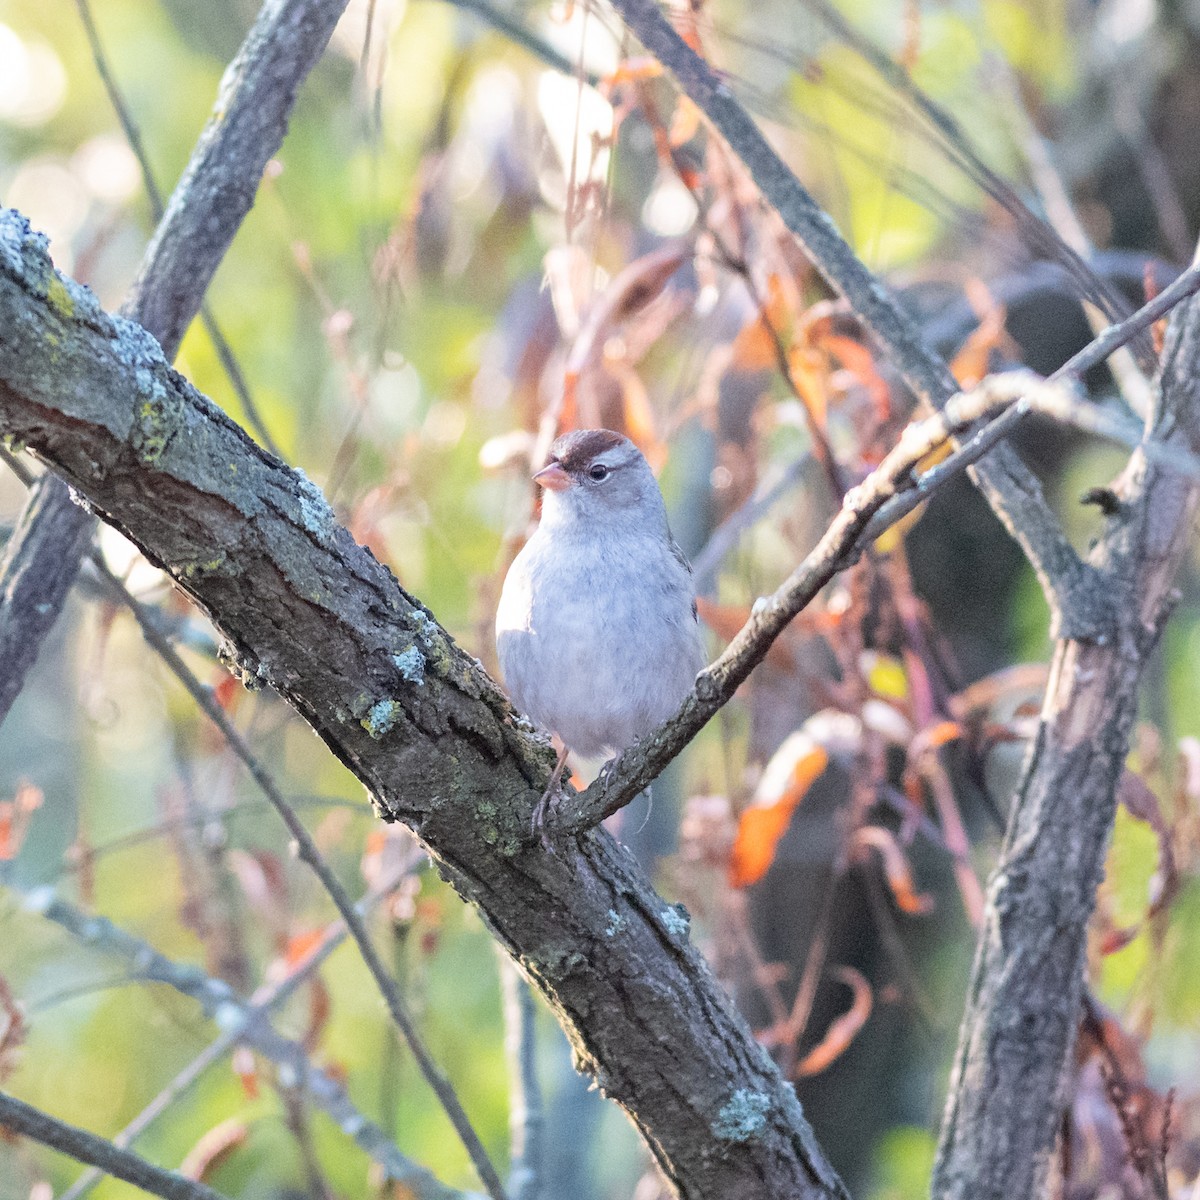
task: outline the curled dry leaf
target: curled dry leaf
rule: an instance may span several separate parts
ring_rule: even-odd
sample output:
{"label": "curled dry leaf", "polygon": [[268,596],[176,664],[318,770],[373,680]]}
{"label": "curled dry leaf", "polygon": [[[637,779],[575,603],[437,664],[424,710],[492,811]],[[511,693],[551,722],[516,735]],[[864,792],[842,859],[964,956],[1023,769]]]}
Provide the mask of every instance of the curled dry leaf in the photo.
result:
{"label": "curled dry leaf", "polygon": [[869,983],[859,971],[847,966],[839,966],[833,973],[837,979],[851,989],[853,996],[850,1008],[831,1023],[820,1043],[812,1049],[796,1067],[794,1073],[797,1078],[811,1076],[826,1070],[848,1047],[869,1018],[873,1008],[873,994]]}
{"label": "curled dry leaf", "polygon": [[205,1133],[185,1157],[179,1168],[179,1173],[185,1177],[200,1182],[208,1178],[212,1171],[248,1140],[248,1126],[237,1118],[230,1118]]}
{"label": "curled dry leaf", "polygon": [[734,339],[730,366],[738,370],[749,371],[773,369],[779,365],[779,348],[785,333],[791,326],[792,312],[787,291],[780,276],[774,273],[767,278],[767,296],[762,308],[739,332]]}
{"label": "curled dry leaf", "polygon": [[567,374],[577,377],[599,362],[606,342],[619,324],[635,315],[663,292],[667,284],[689,255],[690,247],[688,243],[675,242],[659,248],[639,258],[621,271],[592,305],[581,325],[567,360]]}
{"label": "curled dry leaf", "polygon": [[1150,919],[1169,905],[1178,891],[1179,879],[1173,844],[1173,833],[1165,821],[1156,795],[1140,776],[1127,769],[1123,773],[1118,785],[1118,800],[1133,817],[1149,825],[1158,839],[1158,866],[1146,919]]}
{"label": "curled dry leaf", "polygon": [[927,915],[935,906],[932,896],[917,892],[911,866],[895,835],[884,827],[867,825],[859,827],[850,838],[851,861],[866,862],[871,849],[879,855],[888,886],[899,908],[910,915]]}
{"label": "curled dry leaf", "polygon": [[12,799],[0,802],[0,862],[15,858],[26,836],[32,816],[42,805],[44,797],[41,789],[27,781],[20,781]]}
{"label": "curled dry leaf", "polygon": [[793,814],[814,782],[828,766],[829,755],[825,748],[802,730],[789,736],[768,764],[751,805],[741,815],[730,861],[730,882],[735,887],[745,887],[760,880],[772,864],[779,841],[787,829]]}
{"label": "curled dry leaf", "polygon": [[0,1081],[7,1079],[17,1068],[20,1048],[27,1037],[27,1027],[23,1011],[13,995],[4,977],[0,975]]}

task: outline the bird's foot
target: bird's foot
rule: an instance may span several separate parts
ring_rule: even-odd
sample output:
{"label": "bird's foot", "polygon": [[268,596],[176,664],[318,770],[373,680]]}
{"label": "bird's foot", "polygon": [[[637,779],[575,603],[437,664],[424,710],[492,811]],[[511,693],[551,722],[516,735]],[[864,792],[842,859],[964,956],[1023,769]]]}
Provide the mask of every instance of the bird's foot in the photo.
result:
{"label": "bird's foot", "polygon": [[538,837],[544,849],[552,849],[546,827],[548,819],[557,807],[557,801],[560,794],[559,784],[556,779],[551,787],[544,793],[535,808],[532,816],[531,827],[533,834]]}
{"label": "bird's foot", "polygon": [[547,820],[557,808],[557,802],[561,793],[561,781],[569,750],[564,746],[559,754],[557,762],[546,789],[535,807],[531,822],[531,830],[540,840],[544,849],[551,849],[551,844],[546,830]]}

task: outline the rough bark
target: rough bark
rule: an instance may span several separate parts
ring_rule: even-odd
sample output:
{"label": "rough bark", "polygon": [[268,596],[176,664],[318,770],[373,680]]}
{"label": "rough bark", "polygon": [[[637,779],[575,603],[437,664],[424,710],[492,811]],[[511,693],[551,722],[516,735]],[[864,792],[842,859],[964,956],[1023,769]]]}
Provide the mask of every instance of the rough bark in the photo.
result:
{"label": "rough bark", "polygon": [[[52,481],[33,485],[17,522],[17,526],[0,559],[0,700],[1,722],[21,691],[29,667],[61,611],[91,537],[93,519],[71,502],[69,488],[56,478]],[[46,555],[43,547],[56,547],[55,554]]]}
{"label": "rough bark", "polygon": [[139,327],[104,315],[89,294],[54,273],[43,242],[12,212],[0,214],[0,429],[31,447],[180,584],[213,617],[245,681],[277,689],[371,792],[381,816],[412,826],[449,882],[484,915],[496,935],[551,1004],[572,1040],[579,1065],[631,1114],[681,1197],[841,1197],[846,1193],[816,1145],[795,1096],[689,942],[687,915],[658,897],[631,856],[603,832],[592,832],[547,853],[530,834],[530,815],[548,780],[554,752],[522,729],[499,689],[377,561],[338,524],[318,488],[255,445],[241,429],[169,368],[153,340]]}
{"label": "rough bark", "polygon": [[[321,56],[347,0],[268,0],[221,84],[213,114],[173,195],[121,312],[146,327],[172,359],[219,264],[251,206],[266,163],[281,145],[299,86]],[[73,503],[68,489],[55,475],[47,475],[35,485],[13,538],[21,557],[0,565],[0,661],[4,666],[4,682],[0,687],[0,723],[4,719],[62,609],[94,527],[93,518]]]}
{"label": "rough bark", "polygon": [[[935,1200],[981,1200],[1037,1196],[1043,1184],[1062,1114],[1084,978],[1086,934],[1103,871],[1142,673],[1173,603],[1172,581],[1191,541],[1198,496],[1197,485],[1181,474],[1155,469],[1138,451],[1117,488],[1119,505],[1091,556],[1097,610],[1106,610],[1112,636],[1057,642],[1039,727],[1012,810],[1005,845],[990,885],[932,1185]],[[1155,437],[1194,454],[1200,450],[1200,302],[1192,298],[1178,310],[1168,335],[1149,429]]]}

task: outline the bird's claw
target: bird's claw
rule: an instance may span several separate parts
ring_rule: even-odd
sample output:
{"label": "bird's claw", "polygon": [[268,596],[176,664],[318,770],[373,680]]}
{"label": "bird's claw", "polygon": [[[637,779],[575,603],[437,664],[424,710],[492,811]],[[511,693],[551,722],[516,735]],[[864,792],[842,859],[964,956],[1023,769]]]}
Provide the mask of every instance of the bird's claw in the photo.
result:
{"label": "bird's claw", "polygon": [[559,779],[553,779],[551,784],[543,794],[533,812],[531,823],[531,831],[540,841],[544,849],[552,849],[547,830],[548,819],[557,808],[557,802],[560,795]]}

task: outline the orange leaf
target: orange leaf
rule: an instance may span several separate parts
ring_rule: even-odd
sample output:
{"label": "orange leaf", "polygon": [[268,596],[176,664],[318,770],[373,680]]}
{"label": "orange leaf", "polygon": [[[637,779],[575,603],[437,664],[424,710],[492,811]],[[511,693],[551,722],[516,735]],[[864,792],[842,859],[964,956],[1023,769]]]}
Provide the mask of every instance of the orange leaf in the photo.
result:
{"label": "orange leaf", "polygon": [[879,826],[864,826],[856,830],[851,840],[854,859],[862,862],[867,856],[868,846],[879,854],[888,886],[899,908],[910,915],[926,915],[934,909],[934,902],[931,896],[916,891],[911,866],[898,841],[891,831]]}
{"label": "orange leaf", "polygon": [[213,689],[214,698],[221,709],[228,713],[232,711],[236,701],[240,696],[243,690],[239,680],[227,673],[216,685]]}
{"label": "orange leaf", "polygon": [[829,762],[828,752],[805,733],[795,733],[786,740],[769,763],[756,792],[754,803],[743,812],[740,818],[730,861],[730,881],[733,887],[745,887],[760,880],[772,864],[778,844],[789,825],[793,814],[817,778],[822,774]]}
{"label": "orange leaf", "polygon": [[943,746],[960,739],[964,736],[964,728],[960,722],[952,720],[943,720],[920,731],[914,739],[909,749],[909,757],[914,761],[927,751],[939,749]]}
{"label": "orange leaf", "polygon": [[820,338],[820,345],[837,359],[845,370],[850,373],[869,395],[875,408],[878,419],[887,420],[891,413],[891,394],[889,386],[879,373],[873,356],[868,348],[851,338],[842,335],[826,334]]}
{"label": "orange leaf", "polygon": [[780,277],[773,273],[767,279],[767,300],[755,318],[744,326],[733,341],[731,366],[744,371],[763,370],[777,366],[779,341],[790,322],[791,315],[786,291]]}
{"label": "orange leaf", "polygon": [[325,938],[325,930],[318,928],[314,928],[289,937],[283,953],[285,964],[290,968],[306,958]]}
{"label": "orange leaf", "polygon": [[663,67],[657,60],[649,56],[638,56],[624,59],[613,72],[600,81],[600,90],[605,92],[620,84],[644,81],[662,76]]}
{"label": "orange leaf", "polygon": [[804,346],[794,346],[788,353],[789,377],[804,403],[812,419],[823,433],[827,422],[828,398],[826,383],[828,374],[823,356],[811,348]]}
{"label": "orange leaf", "polygon": [[1098,950],[1101,956],[1107,956],[1115,953],[1123,949],[1131,943],[1140,931],[1140,925],[1135,925],[1123,928],[1113,927],[1106,930],[1099,939]]}
{"label": "orange leaf", "polygon": [[698,130],[700,121],[700,111],[697,105],[686,96],[681,96],[676,103],[669,132],[669,143],[672,148],[679,148],[692,139]]}
{"label": "orange leaf", "polygon": [[241,1083],[244,1094],[250,1100],[256,1100],[259,1094],[257,1065],[252,1051],[248,1047],[242,1046],[235,1049],[232,1060],[232,1066]]}
{"label": "orange leaf", "polygon": [[968,337],[950,363],[950,368],[955,378],[963,388],[975,387],[991,370],[991,352],[1012,344],[1005,327],[1006,309],[993,298],[984,285],[977,281],[968,285],[967,292],[973,308],[980,317],[980,324]]}
{"label": "orange leaf", "polygon": [[202,1136],[185,1157],[179,1168],[179,1174],[201,1183],[235,1150],[245,1143],[248,1136],[248,1127],[239,1120],[232,1118],[219,1124]]}
{"label": "orange leaf", "polygon": [[796,1077],[805,1077],[817,1074],[825,1070],[845,1051],[869,1018],[873,1007],[873,995],[870,985],[861,973],[851,967],[841,966],[833,972],[839,980],[852,990],[853,996],[850,1008],[842,1015],[832,1022],[820,1043],[812,1049],[796,1067],[795,1072]]}
{"label": "orange leaf", "polygon": [[305,1050],[312,1053],[319,1044],[321,1035],[329,1020],[332,1010],[332,1000],[328,988],[319,976],[313,979],[309,992],[309,1020],[302,1041]]}
{"label": "orange leaf", "polygon": [[731,365],[735,368],[744,371],[753,371],[769,369],[777,364],[777,352],[776,341],[761,319],[757,318],[743,326],[733,341]]}

